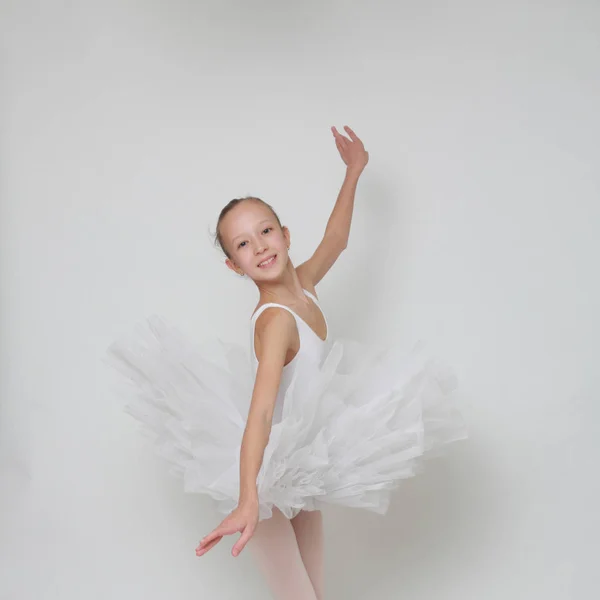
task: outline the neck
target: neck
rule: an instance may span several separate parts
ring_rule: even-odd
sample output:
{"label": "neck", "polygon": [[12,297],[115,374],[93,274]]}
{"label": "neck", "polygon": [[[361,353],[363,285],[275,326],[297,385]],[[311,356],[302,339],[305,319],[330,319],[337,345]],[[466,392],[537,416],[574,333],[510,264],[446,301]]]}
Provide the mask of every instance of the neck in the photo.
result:
{"label": "neck", "polygon": [[308,301],[303,291],[303,287],[289,256],[286,267],[278,279],[270,281],[255,281],[259,291],[261,302],[271,302],[282,303],[292,305]]}

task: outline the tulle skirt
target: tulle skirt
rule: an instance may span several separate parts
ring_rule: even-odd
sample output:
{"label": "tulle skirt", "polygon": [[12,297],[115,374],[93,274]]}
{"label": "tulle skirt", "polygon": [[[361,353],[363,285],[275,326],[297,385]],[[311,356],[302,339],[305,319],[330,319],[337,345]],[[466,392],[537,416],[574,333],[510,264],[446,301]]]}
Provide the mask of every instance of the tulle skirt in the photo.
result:
{"label": "tulle skirt", "polygon": [[[449,443],[467,438],[467,428],[458,403],[456,377],[451,368],[428,354],[422,341],[407,353],[393,347],[382,348],[347,339],[338,339],[329,343],[322,361],[298,360],[285,394],[281,421],[273,423],[257,480],[260,520],[271,517],[274,505],[289,519],[302,510],[316,510],[328,503],[364,509],[385,515],[393,488],[419,471],[423,459],[441,454]],[[168,462],[171,472],[182,478],[185,492],[207,494],[215,500],[217,510],[226,516],[239,504],[240,450],[254,384],[249,348],[215,339],[196,344],[161,317],[153,316],[137,325],[130,334],[112,343],[105,360],[120,373],[115,389],[124,402],[124,409],[142,424],[141,430],[153,438],[156,452]]]}

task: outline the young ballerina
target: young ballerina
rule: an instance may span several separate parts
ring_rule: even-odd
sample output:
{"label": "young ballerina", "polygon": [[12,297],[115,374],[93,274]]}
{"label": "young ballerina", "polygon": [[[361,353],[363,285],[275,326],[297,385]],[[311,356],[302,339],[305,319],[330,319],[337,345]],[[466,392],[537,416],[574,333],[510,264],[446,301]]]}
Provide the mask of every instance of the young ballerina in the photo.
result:
{"label": "young ballerina", "polygon": [[183,477],[186,491],[211,494],[227,517],[197,545],[196,554],[202,556],[228,534],[241,533],[231,552],[236,557],[248,544],[276,598],[284,600],[323,599],[324,587],[322,506],[336,503],[386,513],[391,492],[402,479],[414,475],[420,459],[453,441],[466,438],[466,428],[452,398],[456,383],[452,372],[434,361],[418,346],[406,356],[393,348],[383,352],[349,340],[332,340],[315,288],[342,253],[348,242],[356,186],[369,158],[362,141],[346,126],[347,138],[332,127],[336,146],[346,166],[346,177],[318,248],[308,260],[295,268],[289,257],[291,235],[270,205],[254,196],[233,200],[221,211],[217,225],[217,240],[226,256],[226,265],[239,275],[251,278],[259,290],[259,300],[250,320],[249,361],[246,352],[228,344],[201,351],[161,318],[151,316],[131,340],[116,341],[109,349],[110,360],[135,387],[135,394],[128,393],[128,411],[146,425],[155,438],[158,452],[172,464],[174,472]]}

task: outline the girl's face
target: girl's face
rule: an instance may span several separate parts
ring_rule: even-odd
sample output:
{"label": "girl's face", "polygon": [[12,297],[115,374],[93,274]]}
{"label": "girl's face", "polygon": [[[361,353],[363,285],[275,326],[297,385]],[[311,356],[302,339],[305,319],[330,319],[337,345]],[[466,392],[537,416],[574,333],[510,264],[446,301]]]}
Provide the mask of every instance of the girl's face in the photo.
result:
{"label": "girl's face", "polygon": [[[246,200],[230,210],[221,222],[220,231],[232,259],[226,259],[227,266],[237,272],[246,274],[254,280],[276,279],[287,266],[290,237],[287,227],[280,228],[276,218],[268,207],[257,201]],[[265,262],[275,256],[273,260]]]}

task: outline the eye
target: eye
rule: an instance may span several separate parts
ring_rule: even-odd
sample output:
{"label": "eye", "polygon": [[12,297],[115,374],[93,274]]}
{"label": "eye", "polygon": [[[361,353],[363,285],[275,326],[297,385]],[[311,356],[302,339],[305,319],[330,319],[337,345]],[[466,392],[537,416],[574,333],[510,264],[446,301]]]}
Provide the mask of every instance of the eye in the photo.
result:
{"label": "eye", "polygon": [[[264,229],[263,228],[262,233],[273,229],[272,227],[268,227]],[[238,248],[240,248],[244,246],[242,245],[247,243],[248,242],[244,241],[239,244],[238,243]]]}

